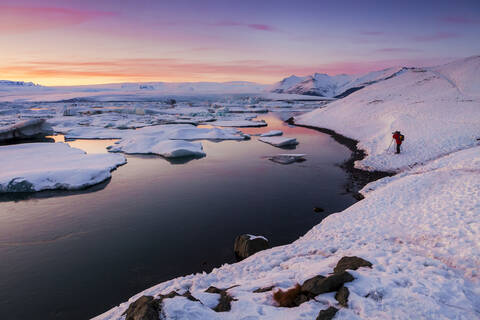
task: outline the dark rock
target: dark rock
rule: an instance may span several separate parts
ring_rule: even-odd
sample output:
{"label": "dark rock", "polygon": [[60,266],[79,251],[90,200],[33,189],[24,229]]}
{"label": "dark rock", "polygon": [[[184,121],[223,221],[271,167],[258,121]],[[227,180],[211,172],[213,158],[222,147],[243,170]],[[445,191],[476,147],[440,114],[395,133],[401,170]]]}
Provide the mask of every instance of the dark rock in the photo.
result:
{"label": "dark rock", "polygon": [[253,291],[255,293],[261,293],[270,291],[276,286],[268,286],[270,287],[259,288]]}
{"label": "dark rock", "polygon": [[237,236],[235,240],[234,249],[235,254],[238,260],[242,260],[258,252],[270,248],[267,240],[261,237],[253,237],[247,234],[242,234],[244,235]]}
{"label": "dark rock", "polygon": [[295,305],[298,306],[305,302],[308,302],[306,301],[310,300],[308,296],[304,294],[301,294],[297,296],[294,302],[295,302]]}
{"label": "dark rock", "polygon": [[220,298],[219,302],[215,308],[213,310],[217,312],[226,312],[231,310],[231,302],[236,300],[225,291],[220,294]]}
{"label": "dark rock", "polygon": [[226,291],[229,289],[235,287],[235,286],[225,289],[220,289],[213,286],[210,286],[209,288],[205,290],[205,292],[210,293],[220,294],[220,297],[219,301],[217,305],[213,310],[217,312],[223,312],[230,311],[231,309],[231,302],[233,301],[237,301]]}
{"label": "dark rock", "polygon": [[188,300],[197,302],[200,301],[191,294],[190,291],[187,290],[184,294],[180,295],[182,296],[188,299]]}
{"label": "dark rock", "polygon": [[158,299],[161,303],[164,299],[173,298],[177,296],[179,296],[181,295],[174,291],[171,291],[170,293],[163,295],[160,294],[158,298]]}
{"label": "dark rock", "polygon": [[220,289],[213,286],[211,286],[204,291],[207,293],[211,293],[220,294],[224,291],[225,291],[224,289]]}
{"label": "dark rock", "polygon": [[128,308],[124,314],[126,315],[125,320],[159,320],[159,302],[151,296],[142,296],[134,302],[130,304]]}
{"label": "dark rock", "polygon": [[348,269],[355,270],[356,270],[360,267],[372,267],[372,263],[361,258],[354,256],[350,257],[346,256],[341,258],[334,269],[334,273],[342,272]]}
{"label": "dark rock", "polygon": [[314,212],[320,213],[318,212],[324,212],[324,209],[320,207],[314,207],[313,211],[314,209]]}
{"label": "dark rock", "polygon": [[326,278],[319,276],[309,279],[302,284],[302,291],[309,294],[311,298],[320,294],[330,292],[336,291],[342,287],[344,283],[349,282],[354,280],[353,276],[347,272],[342,272],[340,273],[336,273]]}
{"label": "dark rock", "polygon": [[335,295],[335,299],[339,302],[339,304],[345,307],[347,307],[348,303],[349,291],[347,287],[343,286],[342,286]]}
{"label": "dark rock", "polygon": [[327,277],[325,277],[321,275],[318,275],[314,277],[306,280],[303,284],[302,287],[302,291],[305,292],[311,292],[316,285],[316,283],[326,278]]}
{"label": "dark rock", "polygon": [[321,310],[319,314],[316,319],[317,320],[329,320],[333,319],[335,315],[338,311],[339,310],[334,307],[329,307],[329,308],[325,310]]}
{"label": "dark rock", "polygon": [[357,200],[359,201],[364,199],[365,197],[360,193],[357,192],[353,194],[353,197]]}

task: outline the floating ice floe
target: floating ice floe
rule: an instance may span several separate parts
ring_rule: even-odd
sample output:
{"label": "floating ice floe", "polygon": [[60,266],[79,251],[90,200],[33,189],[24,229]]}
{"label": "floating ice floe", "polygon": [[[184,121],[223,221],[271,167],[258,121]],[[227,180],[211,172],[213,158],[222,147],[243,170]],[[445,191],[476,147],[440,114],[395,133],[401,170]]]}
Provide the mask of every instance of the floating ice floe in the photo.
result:
{"label": "floating ice floe", "polygon": [[109,151],[114,152],[123,152],[129,154],[155,154],[160,155],[166,158],[191,157],[201,157],[205,156],[203,149],[202,144],[198,142],[194,142],[179,140],[159,140],[157,137],[138,135],[133,137],[123,140],[112,146],[108,147]]}
{"label": "floating ice floe", "polygon": [[263,137],[259,138],[259,141],[270,144],[277,147],[281,147],[297,145],[298,141],[294,138],[282,137]]}
{"label": "floating ice floe", "polygon": [[111,177],[111,171],[126,162],[124,155],[106,154],[87,154],[80,149],[72,148],[67,144],[61,143],[29,143],[13,145],[0,146],[0,165],[2,169],[0,173],[0,192],[31,192],[52,189],[61,189],[70,190],[81,189],[101,182]]}
{"label": "floating ice floe", "polygon": [[43,119],[29,119],[31,120],[22,121],[15,124],[3,127],[0,127],[0,141],[3,141],[15,139],[25,139],[43,136],[53,134],[53,130],[51,126]]}
{"label": "floating ice floe", "polygon": [[280,130],[271,130],[271,131],[263,133],[259,136],[263,137],[278,136],[284,135],[282,134],[284,133]]}
{"label": "floating ice floe", "polygon": [[280,154],[275,156],[269,157],[269,161],[270,160],[277,163],[284,164],[290,164],[296,162],[300,162],[305,161],[305,155],[307,154]]}
{"label": "floating ice floe", "polygon": [[129,130],[121,140],[108,148],[112,152],[122,152],[130,154],[157,154],[168,158],[192,156],[205,156],[201,143],[194,143],[187,140],[245,140],[246,138],[239,130],[231,128],[227,129],[213,128],[199,128],[192,125],[184,124],[182,125],[166,125],[147,127],[136,130]]}

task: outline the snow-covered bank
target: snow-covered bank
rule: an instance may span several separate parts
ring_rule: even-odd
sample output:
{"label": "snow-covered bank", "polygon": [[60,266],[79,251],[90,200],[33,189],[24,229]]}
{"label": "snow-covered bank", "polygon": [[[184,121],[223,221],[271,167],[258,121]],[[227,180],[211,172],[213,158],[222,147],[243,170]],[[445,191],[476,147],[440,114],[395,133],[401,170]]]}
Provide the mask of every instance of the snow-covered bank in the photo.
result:
{"label": "snow-covered bank", "polygon": [[[373,84],[343,99],[334,102],[325,107],[295,118],[295,123],[316,127],[327,128],[359,141],[358,148],[366,151],[367,157],[355,165],[360,168],[367,170],[398,171],[474,145],[480,137],[480,98],[475,88],[480,88],[480,57],[477,56],[434,68],[419,68],[408,70],[390,79]],[[405,137],[402,154],[398,156],[387,150],[392,139],[391,135],[394,130],[401,130]]]}
{"label": "snow-covered bank", "polygon": [[[480,58],[474,57],[456,63],[436,68],[408,70],[399,75],[372,85],[326,107],[297,118],[300,124],[328,128],[360,141],[359,148],[367,151],[367,157],[358,163],[357,167],[375,170],[394,170],[402,173],[370,183],[361,191],[366,198],[341,212],[331,215],[294,243],[260,252],[239,263],[221,266],[211,272],[180,277],[160,284],[142,292],[95,319],[125,319],[123,314],[130,304],[143,295],[158,297],[173,291],[192,296],[198,300],[178,296],[163,301],[160,307],[164,319],[315,319],[320,311],[332,306],[340,308],[335,319],[474,319],[480,317],[480,218],[480,147],[476,146],[480,119],[479,101],[475,94],[478,81],[477,73],[468,70],[479,70]],[[332,293],[321,294],[295,308],[281,308],[273,301],[273,292],[278,289],[288,289],[317,275],[327,275],[342,256],[359,256],[373,263],[373,268],[349,271],[356,279],[346,285],[350,292],[348,307],[339,307]],[[228,292],[234,299],[228,312],[216,312],[212,309],[218,302],[221,295],[204,291],[211,286],[229,288]],[[402,155],[386,154],[392,131],[398,129],[405,133],[407,138]],[[273,290],[253,291],[273,286]]]}
{"label": "snow-covered bank", "polygon": [[83,151],[69,146],[63,143],[29,143],[15,145],[0,146],[0,165],[2,169],[0,175],[0,192],[31,192],[45,190],[59,189],[72,190],[81,189],[101,182],[111,177],[111,171],[126,162],[124,155],[106,154],[87,154]]}
{"label": "snow-covered bank", "polygon": [[[122,319],[122,314],[131,302],[143,295],[157,296],[175,290],[182,293],[187,290],[202,302],[194,302],[180,296],[163,301],[163,313],[169,319],[314,319],[320,311],[332,305],[338,306],[332,294],[323,294],[294,308],[281,308],[276,306],[272,297],[272,291],[253,293],[256,289],[271,286],[286,289],[318,274],[327,275],[342,256],[357,255],[373,263],[373,268],[349,271],[356,279],[347,285],[350,292],[348,308],[341,308],[335,319],[383,319],[387,318],[408,319],[474,319],[480,316],[480,243],[477,238],[480,231],[480,146],[458,152],[402,175],[376,182],[366,187],[366,198],[342,212],[329,216],[304,236],[292,244],[260,252],[239,263],[223,266],[210,272],[182,277],[168,281],[146,290],[95,319]],[[228,291],[238,301],[233,301],[231,312],[216,313],[210,308],[218,302],[219,295],[203,292],[210,286],[225,288],[238,285]]]}

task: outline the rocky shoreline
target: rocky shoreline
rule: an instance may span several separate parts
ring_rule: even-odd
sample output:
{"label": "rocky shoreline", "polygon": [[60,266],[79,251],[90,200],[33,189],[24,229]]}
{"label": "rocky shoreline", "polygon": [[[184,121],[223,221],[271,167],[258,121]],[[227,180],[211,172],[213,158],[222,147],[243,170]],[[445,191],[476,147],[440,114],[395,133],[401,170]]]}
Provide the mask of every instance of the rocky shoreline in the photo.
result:
{"label": "rocky shoreline", "polygon": [[290,125],[306,128],[321,132],[329,135],[337,142],[347,147],[351,152],[351,157],[339,166],[346,171],[349,175],[348,183],[345,186],[345,192],[352,193],[353,197],[358,200],[362,200],[364,196],[358,192],[369,183],[380,179],[386,177],[392,176],[396,174],[395,172],[379,171],[378,170],[372,171],[368,171],[356,168],[354,165],[356,161],[363,160],[367,155],[364,150],[358,148],[357,145],[359,141],[352,139],[338,133],[333,130],[325,128],[321,128],[312,126],[299,124],[295,123],[295,119],[292,117],[284,121]]}

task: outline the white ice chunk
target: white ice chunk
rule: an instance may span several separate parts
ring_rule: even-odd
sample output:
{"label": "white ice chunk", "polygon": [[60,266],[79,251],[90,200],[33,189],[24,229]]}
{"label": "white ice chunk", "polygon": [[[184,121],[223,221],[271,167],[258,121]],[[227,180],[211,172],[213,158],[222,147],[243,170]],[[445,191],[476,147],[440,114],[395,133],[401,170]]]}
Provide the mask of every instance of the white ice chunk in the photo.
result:
{"label": "white ice chunk", "polygon": [[198,142],[192,142],[180,140],[166,140],[161,137],[160,138],[153,136],[137,135],[130,138],[124,139],[109,148],[110,152],[123,152],[129,154],[156,154],[168,158],[173,158],[193,156],[198,157],[205,156],[203,149],[202,144]]}
{"label": "white ice chunk", "polygon": [[67,144],[61,143],[28,143],[15,145],[0,146],[0,165],[2,169],[0,173],[0,192],[30,192],[51,189],[79,189],[99,183],[111,177],[110,172],[118,166],[126,163],[125,157],[121,155],[107,154],[87,154],[80,149],[72,148]]}
{"label": "white ice chunk", "polygon": [[273,156],[268,159],[271,160],[271,161],[282,164],[290,164],[296,162],[300,162],[305,160],[305,154],[278,154],[280,155]]}
{"label": "white ice chunk", "polygon": [[271,130],[271,131],[263,133],[259,136],[263,137],[278,136],[284,135],[282,134],[284,133],[280,130]]}
{"label": "white ice chunk", "polygon": [[247,235],[249,238],[249,240],[253,240],[258,238],[263,239],[267,241],[269,240],[267,238],[263,236],[260,236],[248,234]]}
{"label": "white ice chunk", "polygon": [[278,147],[290,146],[298,144],[298,141],[295,139],[297,138],[279,137],[263,137],[258,140],[272,145]]}

